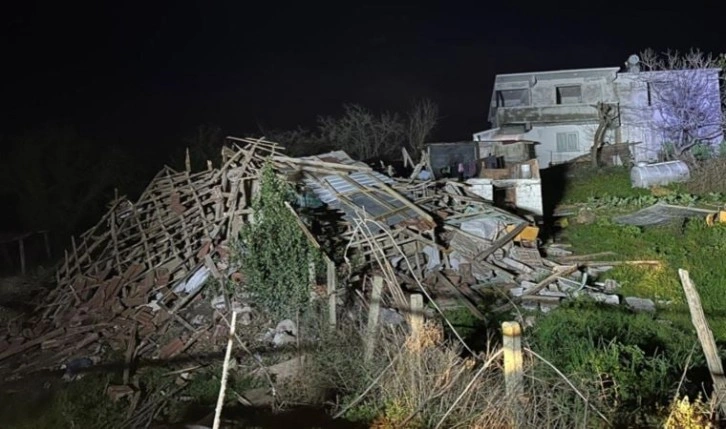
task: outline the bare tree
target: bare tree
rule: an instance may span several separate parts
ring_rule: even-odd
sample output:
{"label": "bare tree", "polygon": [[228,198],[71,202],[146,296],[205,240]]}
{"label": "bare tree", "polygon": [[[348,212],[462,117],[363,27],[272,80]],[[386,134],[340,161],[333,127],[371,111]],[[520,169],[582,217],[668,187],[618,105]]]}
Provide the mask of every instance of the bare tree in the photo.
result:
{"label": "bare tree", "polygon": [[651,110],[648,112],[653,128],[660,131],[666,142],[672,144],[675,158],[691,160],[690,151],[700,143],[709,143],[718,137],[723,135],[724,123],[723,107],[726,100],[723,85],[719,88],[719,84],[724,77],[713,69],[722,69],[725,63],[723,55],[718,57],[695,50],[682,54],[677,51],[669,51],[659,55],[650,48],[640,53],[641,63],[647,73],[641,73],[641,78],[648,86]]}
{"label": "bare tree", "polygon": [[377,116],[362,106],[354,104],[345,104],[343,117],[336,118],[328,116],[319,118],[319,129],[321,137],[333,147],[340,148],[356,159],[365,160],[388,156],[399,150],[405,137],[405,125],[398,115],[385,112]]}
{"label": "bare tree", "polygon": [[285,153],[290,156],[297,157],[310,155],[322,152],[331,149],[330,144],[324,141],[322,137],[317,133],[308,129],[301,127],[289,130],[262,129],[262,134],[269,140],[281,144],[285,149]]}
{"label": "bare tree", "polygon": [[426,141],[437,124],[439,111],[437,104],[428,99],[423,99],[414,103],[408,115],[408,119],[407,140],[410,147],[417,156],[424,150]]}

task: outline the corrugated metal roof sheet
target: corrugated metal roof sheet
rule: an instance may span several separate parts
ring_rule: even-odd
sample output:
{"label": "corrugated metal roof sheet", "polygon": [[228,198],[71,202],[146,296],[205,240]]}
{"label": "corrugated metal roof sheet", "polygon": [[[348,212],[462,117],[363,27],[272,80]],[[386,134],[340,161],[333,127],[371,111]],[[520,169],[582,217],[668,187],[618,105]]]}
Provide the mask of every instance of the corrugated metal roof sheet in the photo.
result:
{"label": "corrugated metal roof sheet", "polygon": [[[372,217],[377,218],[385,215],[395,210],[396,212],[385,218],[385,223],[390,226],[394,225],[406,220],[419,218],[418,213],[406,206],[403,202],[380,189],[378,185],[382,182],[390,186],[395,183],[393,179],[376,171],[368,172],[353,172],[349,174],[329,174],[309,172],[303,180],[306,186],[314,192],[319,199],[331,208],[343,211],[345,219],[349,221],[357,217],[356,210],[364,211]],[[344,151],[337,151],[315,156],[300,158],[305,160],[320,161],[350,165],[366,165],[352,159]],[[340,200],[342,195],[356,207],[351,207]]]}

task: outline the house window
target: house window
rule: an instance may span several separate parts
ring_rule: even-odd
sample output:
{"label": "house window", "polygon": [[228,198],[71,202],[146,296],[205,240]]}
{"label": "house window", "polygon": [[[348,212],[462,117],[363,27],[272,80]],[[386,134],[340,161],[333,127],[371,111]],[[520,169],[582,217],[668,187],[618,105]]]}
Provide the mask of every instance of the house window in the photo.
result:
{"label": "house window", "polygon": [[565,132],[561,133],[556,133],[556,141],[557,145],[556,149],[558,153],[575,152],[579,152],[578,136],[578,132]]}
{"label": "house window", "polygon": [[582,97],[581,86],[577,85],[571,85],[569,86],[560,86],[556,88],[556,104],[578,104],[582,103]]}
{"label": "house window", "polygon": [[511,107],[528,106],[530,103],[529,89],[513,89],[509,90],[496,90],[496,107]]}

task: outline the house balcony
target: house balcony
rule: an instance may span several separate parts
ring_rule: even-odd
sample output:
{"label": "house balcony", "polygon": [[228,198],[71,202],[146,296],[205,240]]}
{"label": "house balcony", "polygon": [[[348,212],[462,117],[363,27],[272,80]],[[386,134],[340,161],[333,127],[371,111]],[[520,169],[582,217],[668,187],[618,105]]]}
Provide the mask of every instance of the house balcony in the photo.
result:
{"label": "house balcony", "polygon": [[598,114],[594,105],[580,104],[574,105],[529,106],[511,107],[510,108],[502,107],[498,108],[496,112],[496,123],[500,126],[505,124],[520,123],[543,124],[563,124],[594,123],[598,123]]}

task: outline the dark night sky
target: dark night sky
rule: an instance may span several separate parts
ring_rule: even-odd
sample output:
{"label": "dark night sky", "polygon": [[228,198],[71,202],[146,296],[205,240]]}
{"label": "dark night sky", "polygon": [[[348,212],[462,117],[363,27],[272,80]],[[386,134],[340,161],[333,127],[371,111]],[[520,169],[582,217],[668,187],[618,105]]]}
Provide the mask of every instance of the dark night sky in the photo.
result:
{"label": "dark night sky", "polygon": [[51,123],[70,124],[94,138],[143,143],[174,141],[203,122],[217,123],[230,133],[256,132],[261,125],[278,129],[314,125],[317,114],[337,114],[343,102],[357,102],[374,109],[404,110],[413,98],[428,97],[439,103],[442,119],[436,138],[443,140],[467,139],[472,132],[486,128],[485,115],[494,74],[552,69],[621,66],[629,54],[650,46],[656,49],[697,47],[718,53],[726,51],[725,23],[714,2],[689,2],[675,11],[626,12],[614,2],[593,2],[584,8],[561,10],[551,6],[549,13],[530,7],[493,8],[483,1],[473,8],[446,1],[433,6],[341,6],[317,6],[307,1],[290,6],[263,2],[193,2],[181,0],[174,2],[92,2],[70,6],[66,2],[24,3],[2,11],[2,133],[12,133]]}

